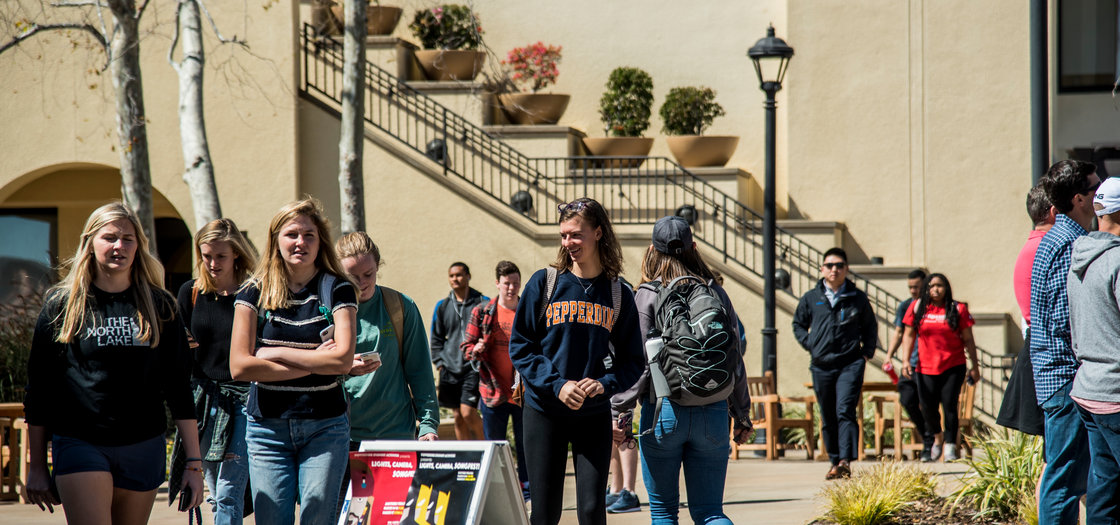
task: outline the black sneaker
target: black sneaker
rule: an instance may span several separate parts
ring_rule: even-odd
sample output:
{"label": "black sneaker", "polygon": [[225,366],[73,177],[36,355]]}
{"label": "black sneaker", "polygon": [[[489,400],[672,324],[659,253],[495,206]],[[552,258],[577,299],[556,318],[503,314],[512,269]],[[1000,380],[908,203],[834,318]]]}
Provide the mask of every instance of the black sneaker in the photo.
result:
{"label": "black sneaker", "polygon": [[921,462],[926,463],[934,462],[931,454],[933,446],[931,442],[924,442],[923,447],[920,457]]}
{"label": "black sneaker", "polygon": [[633,512],[641,510],[639,498],[635,494],[624,489],[619,494],[618,498],[614,503],[606,508],[606,512],[612,514]]}
{"label": "black sneaker", "polygon": [[611,493],[609,488],[608,488],[605,499],[605,506],[608,508],[612,506],[620,497],[623,491]]}

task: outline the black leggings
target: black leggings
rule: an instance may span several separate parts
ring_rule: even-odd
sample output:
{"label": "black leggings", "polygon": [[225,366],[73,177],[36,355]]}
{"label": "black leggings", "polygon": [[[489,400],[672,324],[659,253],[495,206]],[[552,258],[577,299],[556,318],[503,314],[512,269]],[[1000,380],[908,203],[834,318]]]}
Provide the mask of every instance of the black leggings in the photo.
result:
{"label": "black leggings", "polygon": [[527,465],[532,505],[531,525],[555,525],[560,522],[563,505],[563,495],[569,442],[574,459],[578,521],[580,525],[606,525],[605,496],[611,452],[611,415],[609,411],[584,415],[568,411],[564,414],[545,414],[526,404],[523,411],[523,430],[525,437],[525,457]]}
{"label": "black leggings", "polygon": [[959,365],[937,375],[918,374],[918,380],[920,392],[921,410],[925,417],[927,430],[931,435],[942,431],[942,426],[939,417],[939,405],[944,413],[944,443],[956,443],[959,424],[958,406],[961,389],[967,370],[965,365]]}
{"label": "black leggings", "polygon": [[914,425],[916,430],[923,440],[928,441],[932,443],[932,434],[928,433],[921,405],[921,399],[919,389],[919,383],[918,378],[919,374],[916,370],[912,372],[912,378],[908,379],[904,377],[900,377],[897,386],[900,398],[900,402],[902,406],[906,411],[909,418]]}

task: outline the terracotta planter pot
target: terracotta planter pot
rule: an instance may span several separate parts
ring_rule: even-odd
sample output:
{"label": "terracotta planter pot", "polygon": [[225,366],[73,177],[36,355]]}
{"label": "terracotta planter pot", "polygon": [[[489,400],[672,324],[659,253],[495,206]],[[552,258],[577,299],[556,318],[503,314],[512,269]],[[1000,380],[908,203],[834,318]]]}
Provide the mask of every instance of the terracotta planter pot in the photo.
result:
{"label": "terracotta planter pot", "polygon": [[[582,141],[592,156],[647,156],[653,146],[653,138],[639,137],[608,137],[596,138],[586,137]],[[622,159],[607,161],[595,161],[593,167],[608,168],[634,168],[639,167],[645,159]]]}
{"label": "terracotta planter pot", "polygon": [[[402,12],[402,8],[391,6],[380,6],[370,4],[367,9],[367,32],[369,36],[380,35],[387,35],[393,32],[399,22]],[[344,12],[344,7],[340,2],[331,7],[331,12],[337,22],[338,32],[332,34],[340,34],[345,21]]]}
{"label": "terracotta planter pot", "polygon": [[416,50],[415,55],[427,78],[433,81],[471,81],[481,70],[486,56],[484,52],[473,50]]}
{"label": "terracotta planter pot", "polygon": [[667,144],[671,152],[681,166],[688,167],[721,167],[725,165],[733,154],[739,141],[739,136],[707,136],[685,135],[665,137]]}
{"label": "terracotta planter pot", "polygon": [[508,119],[514,124],[523,125],[554,124],[558,122],[569,104],[570,95],[558,94],[514,93],[498,94],[499,102]]}

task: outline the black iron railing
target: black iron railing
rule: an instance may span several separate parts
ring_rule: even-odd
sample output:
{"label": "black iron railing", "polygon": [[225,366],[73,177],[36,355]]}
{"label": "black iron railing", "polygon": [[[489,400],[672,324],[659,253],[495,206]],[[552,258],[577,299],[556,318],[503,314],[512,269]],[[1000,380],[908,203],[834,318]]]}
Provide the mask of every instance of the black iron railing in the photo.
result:
{"label": "black iron railing", "polygon": [[[537,224],[555,224],[558,218],[556,204],[590,196],[604,205],[615,224],[648,224],[689,204],[698,212],[694,230],[695,240],[711,248],[724,262],[761,277],[763,252],[762,216],[726,193],[664,157],[591,157],[529,158],[481,128],[376,65],[368,64],[366,75],[365,122],[437,163],[445,175],[458,177],[492,196],[498,204],[510,207]],[[310,25],[304,25],[302,40],[302,92],[337,105],[341,105],[343,55],[341,42],[319,36]],[[777,228],[777,268],[790,272],[791,284],[785,292],[796,299],[816,285],[823,253],[783,228]],[[976,395],[976,409],[994,418],[1015,356],[998,355],[979,349],[985,378]],[[899,298],[854,272],[851,277],[867,294],[880,322],[880,345],[888,343]]]}

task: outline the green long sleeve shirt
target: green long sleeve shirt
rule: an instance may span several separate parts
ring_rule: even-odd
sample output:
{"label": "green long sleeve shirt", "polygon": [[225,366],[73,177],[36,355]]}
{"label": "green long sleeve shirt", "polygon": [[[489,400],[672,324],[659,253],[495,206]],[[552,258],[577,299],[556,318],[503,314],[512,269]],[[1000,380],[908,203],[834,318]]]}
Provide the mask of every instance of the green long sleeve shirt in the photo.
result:
{"label": "green long sleeve shirt", "polygon": [[[371,374],[347,378],[345,385],[350,401],[351,439],[355,441],[379,439],[414,439],[419,435],[438,432],[439,412],[427,336],[418,308],[412,299],[402,294],[402,306],[404,311],[403,334],[404,350],[400,350],[391,320],[383,301],[382,289],[379,285],[370,301],[359,303],[357,315],[358,325],[356,354],[378,350],[383,364]],[[420,429],[417,435],[417,421]]]}

